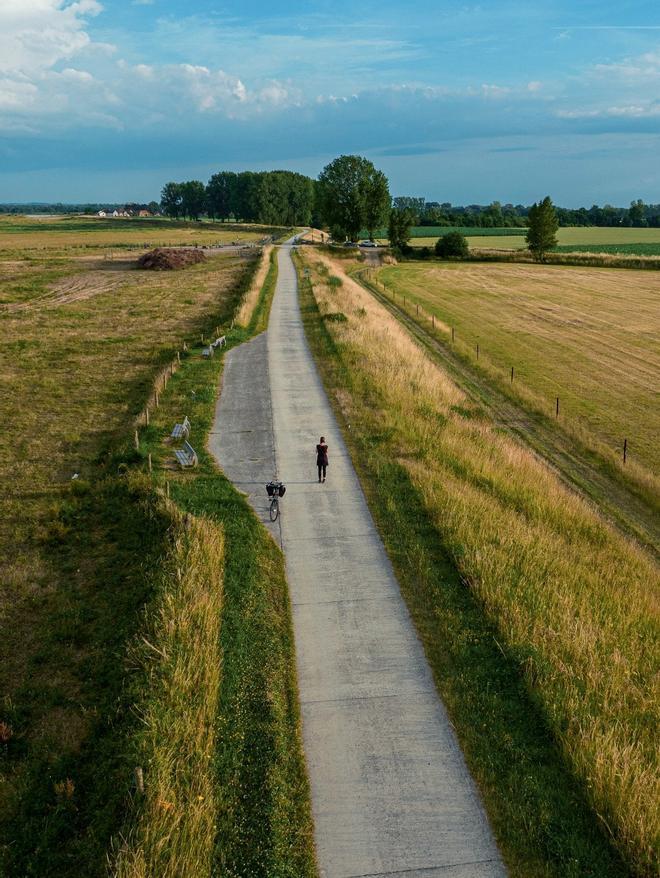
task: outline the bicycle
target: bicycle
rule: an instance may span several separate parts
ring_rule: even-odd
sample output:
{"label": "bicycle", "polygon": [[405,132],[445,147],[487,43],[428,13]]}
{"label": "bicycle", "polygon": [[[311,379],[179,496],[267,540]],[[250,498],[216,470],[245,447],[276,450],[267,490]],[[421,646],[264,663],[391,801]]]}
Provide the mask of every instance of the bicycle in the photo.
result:
{"label": "bicycle", "polygon": [[279,499],[284,496],[286,489],[285,485],[282,482],[273,480],[266,485],[267,494],[271,498],[270,500],[269,513],[271,522],[275,522],[279,515]]}

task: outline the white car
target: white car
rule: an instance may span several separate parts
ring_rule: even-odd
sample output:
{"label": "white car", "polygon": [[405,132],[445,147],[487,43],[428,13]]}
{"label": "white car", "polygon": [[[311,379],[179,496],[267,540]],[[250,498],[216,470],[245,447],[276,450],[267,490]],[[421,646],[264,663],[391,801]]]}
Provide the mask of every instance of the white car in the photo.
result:
{"label": "white car", "polygon": [[358,246],[364,248],[377,248],[379,245],[375,242],[371,240],[368,240],[360,242]]}

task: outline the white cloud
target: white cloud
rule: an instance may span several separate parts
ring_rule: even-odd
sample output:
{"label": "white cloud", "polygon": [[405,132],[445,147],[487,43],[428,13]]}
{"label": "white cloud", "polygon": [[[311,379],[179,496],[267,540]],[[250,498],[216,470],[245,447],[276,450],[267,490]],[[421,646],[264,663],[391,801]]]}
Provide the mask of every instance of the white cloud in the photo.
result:
{"label": "white cloud", "polygon": [[481,89],[483,95],[488,98],[499,99],[508,96],[511,91],[508,87],[504,87],[492,84],[482,84]]}
{"label": "white cloud", "polygon": [[64,0],[2,0],[0,7],[0,72],[16,76],[29,76],[40,70],[48,69],[58,62],[72,57],[91,44],[91,40],[84,28],[86,18],[98,14],[103,7],[95,0],[82,0],[65,6]]}

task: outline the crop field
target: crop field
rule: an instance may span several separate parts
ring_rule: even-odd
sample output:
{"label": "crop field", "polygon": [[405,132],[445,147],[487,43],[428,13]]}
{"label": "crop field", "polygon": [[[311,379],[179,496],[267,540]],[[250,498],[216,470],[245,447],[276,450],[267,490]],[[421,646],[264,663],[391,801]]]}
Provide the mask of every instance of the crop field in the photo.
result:
{"label": "crop field", "polygon": [[[654,256],[660,254],[660,228],[637,228],[563,227],[558,230],[558,252],[582,252],[615,253]],[[450,229],[417,227],[412,231],[411,246],[420,247],[426,246],[432,248],[440,235],[452,231],[459,231],[467,237],[469,246],[473,249],[513,250],[526,248],[525,230],[515,229]]]}
{"label": "crop field", "polygon": [[[487,417],[389,311],[346,273],[346,265],[306,250],[301,254],[309,274],[300,272],[304,318],[311,346],[341,422],[363,486],[470,767],[477,780],[512,877],[657,875],[658,855],[657,646],[658,567],[653,560],[604,521],[593,507],[562,485],[555,472]],[[390,283],[403,283],[421,299],[426,288],[441,291],[425,303],[461,301],[466,333],[469,319],[497,329],[499,312],[511,312],[514,330],[552,366],[547,349],[564,328],[584,331],[554,353],[569,375],[596,372],[614,395],[612,405],[623,405],[621,347],[631,359],[635,376],[635,423],[639,430],[658,382],[653,368],[644,365],[654,343],[646,336],[652,292],[645,277],[630,291],[636,312],[629,316],[617,281],[610,280],[607,318],[613,321],[612,335],[594,301],[593,281],[576,272],[562,300],[543,267],[537,269],[540,287],[531,275],[501,275],[498,300],[492,303],[492,277],[467,264],[437,277],[430,268],[406,265],[382,270]]]}
{"label": "crop field", "polygon": [[[262,626],[259,649],[272,651],[260,664],[270,667],[268,682],[252,667],[251,689],[240,679],[231,740],[243,740],[255,708],[266,723],[260,686],[294,707],[275,716],[272,734],[280,737],[291,772],[300,771],[299,753],[287,737],[295,733],[295,698],[289,690],[291,648],[288,638],[285,583],[282,562],[243,503],[216,470],[211,473],[212,497],[225,497],[216,519],[236,503],[226,535],[212,523],[187,530],[179,513],[156,500],[151,484],[137,482],[126,466],[147,467],[132,441],[137,416],[152,391],[154,378],[183,346],[229,323],[250,283],[256,260],[231,253],[209,256],[207,261],[180,272],[140,272],[126,253],[112,260],[75,257],[88,232],[76,228],[57,260],[20,249],[0,262],[0,417],[6,426],[0,439],[0,480],[5,487],[0,500],[0,656],[4,697],[0,705],[0,874],[79,875],[105,875],[110,837],[124,826],[132,774],[130,741],[136,716],[131,698],[153,699],[149,709],[191,741],[209,725],[209,718],[178,717],[175,704],[167,703],[169,674],[200,667],[194,649],[207,649],[208,661],[220,664],[217,611],[223,602],[202,570],[217,568],[217,588],[223,589],[222,555],[227,554],[223,618],[234,619],[239,638],[247,616],[236,608],[237,576],[250,589],[251,624]],[[144,609],[153,594],[173,583],[162,566],[169,556],[195,568],[177,595],[181,602],[193,598],[177,615],[178,632],[155,625],[153,637],[177,637],[177,648],[192,639],[191,652],[181,664],[164,667],[158,689],[151,688],[161,672],[149,661],[129,659],[128,646],[144,622]],[[191,414],[196,394],[212,412],[220,360],[212,372],[197,377],[174,406],[167,419]],[[181,783],[203,792],[212,741],[203,742],[197,763],[182,765]],[[256,800],[241,803],[240,819],[248,840]],[[246,659],[226,654],[223,661],[233,681]],[[268,737],[258,756],[264,771],[274,771]],[[214,844],[207,830],[217,816],[206,807],[207,829],[198,831],[208,851]],[[242,767],[229,743],[223,752],[235,772]],[[264,591],[260,563],[268,567],[272,589]],[[144,667],[143,688],[135,695],[137,667]],[[271,841],[262,826],[263,843],[255,844],[255,857]],[[64,235],[59,231],[30,233],[29,249],[37,236]],[[217,677],[200,675],[200,685],[217,686]],[[163,611],[172,612],[172,596],[164,592]],[[225,816],[227,839],[234,830],[231,816]],[[171,764],[169,752],[163,752],[163,767]],[[241,553],[252,558],[250,573]],[[238,707],[248,691],[251,702]],[[260,790],[259,813],[266,807]],[[250,538],[254,549],[240,548]],[[163,801],[150,800],[158,812]]]}
{"label": "crop field", "polygon": [[480,364],[491,367],[506,380],[514,367],[514,385],[531,393],[539,406],[551,414],[559,396],[561,420],[578,422],[609,448],[619,454],[627,438],[630,460],[657,474],[660,463],[658,390],[660,386],[660,316],[655,275],[646,272],[549,266],[527,266],[512,264],[491,264],[435,265],[408,264],[383,268],[379,274],[388,289],[422,307],[448,327],[454,327],[457,345],[474,359],[478,343]]}
{"label": "crop field", "polygon": [[255,242],[268,235],[282,231],[267,227],[243,226],[209,222],[181,222],[158,218],[104,218],[79,216],[38,218],[0,216],[0,258],[9,258],[13,253],[18,256],[37,255],[44,249],[51,256],[58,252],[64,256],[80,255],[75,251],[102,252],[112,248],[140,248],[158,246],[193,245],[213,245]]}

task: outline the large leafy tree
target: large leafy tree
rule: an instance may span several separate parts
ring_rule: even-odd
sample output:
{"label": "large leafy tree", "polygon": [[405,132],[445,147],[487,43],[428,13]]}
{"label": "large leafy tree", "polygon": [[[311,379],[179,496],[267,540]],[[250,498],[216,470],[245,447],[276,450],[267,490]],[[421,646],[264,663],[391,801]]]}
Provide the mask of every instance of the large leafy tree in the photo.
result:
{"label": "large leafy tree", "polygon": [[411,227],[414,220],[414,215],[412,210],[408,208],[393,208],[389,213],[388,236],[389,242],[391,249],[399,251],[406,251],[411,234]]}
{"label": "large leafy tree", "polygon": [[164,186],[161,192],[161,207],[164,214],[171,218],[178,218],[182,212],[182,188],[180,183],[172,182],[168,182]]}
{"label": "large leafy tree", "polygon": [[226,220],[235,212],[236,193],[238,175],[234,172],[224,171],[215,174],[211,177],[206,187],[207,207],[210,217]]}
{"label": "large leafy tree", "polygon": [[319,176],[316,191],[318,208],[324,221],[330,228],[334,237],[345,236],[352,240],[356,239],[363,228],[373,231],[385,220],[390,203],[389,191],[386,178],[370,161],[363,157],[352,155],[342,155],[325,167]]}
{"label": "large leafy tree", "polygon": [[547,252],[557,245],[557,232],[559,225],[557,215],[551,197],[547,196],[541,202],[533,204],[529,211],[528,218],[529,227],[527,232],[526,239],[529,249],[537,261],[543,261]]}
{"label": "large leafy tree", "polygon": [[193,180],[185,182],[180,185],[182,200],[181,208],[184,215],[194,220],[198,220],[201,214],[205,211],[206,203],[206,188],[202,182]]}

